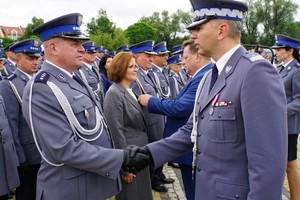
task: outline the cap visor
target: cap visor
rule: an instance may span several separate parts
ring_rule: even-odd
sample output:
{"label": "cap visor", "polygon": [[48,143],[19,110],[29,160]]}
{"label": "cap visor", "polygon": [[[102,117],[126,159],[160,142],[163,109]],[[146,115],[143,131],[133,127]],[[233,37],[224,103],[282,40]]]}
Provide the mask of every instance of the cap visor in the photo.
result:
{"label": "cap visor", "polygon": [[93,50],[89,50],[85,52],[91,54],[97,53],[97,51]]}
{"label": "cap visor", "polygon": [[206,22],[210,20],[211,19],[204,18],[206,19],[204,19],[197,21],[193,22],[186,27],[186,29],[191,30],[193,30],[198,26],[205,23]]}
{"label": "cap visor", "polygon": [[68,36],[64,35],[59,37],[64,38],[71,39],[80,40],[91,40],[89,38],[83,35],[72,36]]}
{"label": "cap visor", "polygon": [[23,53],[26,55],[32,57],[41,57],[41,54],[39,53]]}
{"label": "cap visor", "polygon": [[144,51],[144,53],[152,55],[157,55],[157,53],[153,51]]}
{"label": "cap visor", "polygon": [[275,49],[284,48],[287,47],[283,45],[277,46],[279,45],[275,45],[270,48]]}
{"label": "cap visor", "polygon": [[171,52],[169,51],[165,51],[163,52],[158,52],[157,55],[161,55],[168,54]]}

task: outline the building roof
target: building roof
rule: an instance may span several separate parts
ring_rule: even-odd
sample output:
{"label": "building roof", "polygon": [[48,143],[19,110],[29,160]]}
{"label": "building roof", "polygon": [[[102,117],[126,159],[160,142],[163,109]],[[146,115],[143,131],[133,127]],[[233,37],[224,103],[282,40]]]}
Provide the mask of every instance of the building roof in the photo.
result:
{"label": "building roof", "polygon": [[26,29],[20,26],[18,27],[5,26],[1,26],[0,24],[0,28],[4,36],[8,36],[12,35],[12,31],[15,30],[19,36],[24,34],[25,30]]}

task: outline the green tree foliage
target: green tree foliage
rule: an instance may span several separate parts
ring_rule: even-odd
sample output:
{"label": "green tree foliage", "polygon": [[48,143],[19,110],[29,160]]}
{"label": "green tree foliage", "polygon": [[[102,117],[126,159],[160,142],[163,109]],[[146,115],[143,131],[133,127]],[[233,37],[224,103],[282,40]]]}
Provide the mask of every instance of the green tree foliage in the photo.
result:
{"label": "green tree foliage", "polygon": [[142,22],[138,22],[130,26],[125,30],[125,34],[128,39],[129,43],[130,44],[134,44],[143,41],[148,40],[152,40],[156,41],[157,39],[157,30],[147,23]]}
{"label": "green tree foliage", "polygon": [[4,38],[0,38],[2,41],[2,48],[3,48],[14,42],[10,37],[2,37]]}
{"label": "green tree foliage", "polygon": [[90,22],[87,25],[87,32],[91,35],[96,35],[100,33],[102,33],[113,34],[116,29],[116,26],[114,22],[110,20],[107,14],[106,10],[102,9],[101,8],[98,12],[98,16],[96,18],[92,18]]}
{"label": "green tree foliage", "polygon": [[30,23],[26,26],[24,35],[23,35],[18,39],[20,40],[32,38],[36,38],[39,39],[39,36],[35,35],[32,33],[32,29],[44,23],[44,20],[40,18],[38,18],[34,16],[32,19],[31,23]]}
{"label": "green tree foliage", "polygon": [[90,39],[95,42],[97,46],[104,46],[104,48],[109,50],[110,51],[116,50],[119,46],[126,44],[128,44],[128,40],[123,30],[119,28],[117,28],[114,32],[113,34],[106,33],[102,33],[98,32],[98,33],[94,35],[90,35]]}
{"label": "green tree foliage", "polygon": [[258,0],[254,1],[252,0],[248,0],[249,10],[246,16],[245,21],[245,31],[243,34],[243,43],[258,43],[270,46],[274,44],[276,34],[284,34],[288,35],[292,37],[300,38],[300,34],[299,30],[300,28],[299,23],[296,23],[294,17],[296,14],[298,7],[298,5],[290,0]]}
{"label": "green tree foliage", "polygon": [[160,12],[162,13],[155,12],[149,17],[143,17],[138,21],[143,22],[149,24],[156,29],[158,38],[157,38],[156,42],[165,41],[167,42],[168,48],[172,48],[171,47],[182,43],[183,40],[187,38],[188,32],[185,28],[189,23],[191,23],[192,16],[191,16],[190,12],[183,12],[182,10],[178,10],[174,13],[171,15],[169,15],[169,12],[165,10],[166,11]]}

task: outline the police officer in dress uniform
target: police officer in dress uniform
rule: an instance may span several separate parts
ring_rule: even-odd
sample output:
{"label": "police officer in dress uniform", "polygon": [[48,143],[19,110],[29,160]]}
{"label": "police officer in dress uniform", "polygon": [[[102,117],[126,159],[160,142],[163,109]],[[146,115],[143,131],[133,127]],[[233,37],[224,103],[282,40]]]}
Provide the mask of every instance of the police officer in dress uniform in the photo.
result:
{"label": "police officer in dress uniform", "polygon": [[153,164],[157,167],[164,163],[181,155],[194,147],[194,169],[196,185],[195,194],[195,200],[235,199],[276,200],[281,200],[287,157],[287,123],[286,118],[287,114],[286,105],[287,105],[283,83],[280,76],[275,68],[259,54],[249,52],[240,45],[243,13],[247,11],[248,6],[240,1],[216,0],[191,0],[194,11],[194,20],[187,28],[192,30],[192,38],[201,55],[210,56],[216,63],[209,74],[202,79],[197,90],[195,103],[193,112],[187,123],[170,137],[140,148],[142,152],[148,149],[152,156]]}
{"label": "police officer in dress uniform", "polygon": [[11,130],[10,125],[7,119],[5,105],[3,99],[0,94],[0,200],[8,200],[9,193],[20,185],[19,180],[17,168],[18,164],[18,159],[14,144],[14,143]]}
{"label": "police officer in dress uniform", "polygon": [[101,59],[102,58],[104,54],[102,52],[103,47],[101,46],[97,46],[99,47],[95,47],[96,55],[94,63],[95,67],[99,70],[99,66]]}
{"label": "police officer in dress uniform", "polygon": [[117,53],[122,52],[131,52],[131,51],[128,44],[125,44],[121,46],[117,49]]}
{"label": "police officer in dress uniform", "polygon": [[0,50],[0,81],[2,81],[3,77],[2,73],[5,73],[1,71],[5,70],[4,69],[4,63],[5,59],[3,53],[4,55],[4,51],[1,47]]}
{"label": "police officer in dress uniform", "polygon": [[[189,76],[187,72],[186,71],[186,67],[184,66],[182,66],[182,69],[178,72],[180,73],[178,73],[181,85],[184,86],[188,81],[190,77]],[[181,58],[183,55],[183,49],[182,45],[177,45],[173,47],[173,49],[172,56],[179,55]]]}
{"label": "police officer in dress uniform", "polygon": [[180,57],[179,55],[175,55],[170,57],[169,57],[167,61],[167,65],[169,66],[170,70],[169,76],[170,88],[172,98],[175,98],[179,93],[183,87],[185,85],[182,85],[180,80],[179,73],[182,67],[181,66],[181,62]]}
{"label": "police officer in dress uniform", "polygon": [[[137,80],[131,83],[131,87],[133,91],[136,95],[145,94],[149,94],[149,95],[158,97],[159,95],[153,80],[148,74],[149,70],[151,69],[154,56],[156,54],[153,50],[154,42],[153,40],[144,41],[130,46],[130,50],[136,55],[136,62],[139,68],[137,75]],[[144,116],[145,114],[146,125],[149,142],[153,142],[159,140],[163,138],[164,123],[164,119],[163,115],[156,114],[148,112],[147,108],[143,108]],[[152,189],[159,192],[168,192],[167,188],[162,183],[169,183],[175,181],[172,179],[167,179],[162,172],[162,164],[159,169],[151,170],[151,179]]]}
{"label": "police officer in dress uniform", "polygon": [[157,44],[153,47],[153,51],[157,53],[154,56],[153,62],[152,67],[152,68],[153,69],[149,70],[149,74],[154,82],[157,90],[159,93],[159,97],[166,99],[170,99],[171,97],[171,93],[170,91],[168,75],[166,67],[167,63],[168,56],[169,52],[166,46],[166,42],[164,41]]}
{"label": "police officer in dress uniform", "polygon": [[278,70],[282,78],[284,83],[287,101],[287,110],[288,132],[288,149],[287,176],[290,192],[290,199],[295,200],[300,199],[300,172],[298,168],[297,151],[298,141],[298,137],[300,130],[300,103],[299,105],[300,97],[300,70],[299,49],[300,40],[286,36],[287,35],[277,34],[276,37],[276,44],[271,48],[275,49],[276,53],[277,60],[281,62],[281,64]]}
{"label": "police officer in dress uniform", "polygon": [[[81,34],[80,27],[82,20],[82,15],[78,13],[72,13],[51,20],[33,29],[33,33],[39,35],[43,43],[46,59],[43,63],[42,69],[28,82],[23,94],[23,114],[32,131],[38,149],[43,157],[37,179],[37,194],[36,199],[50,200],[54,199],[59,200],[71,199],[76,200],[103,200],[118,193],[121,189],[119,178],[119,172],[122,167],[131,172],[137,172],[144,168],[149,160],[146,156],[129,149],[113,149],[110,134],[105,122],[99,101],[88,85],[80,77],[73,76],[75,71],[82,66],[83,55],[85,51],[80,41],[89,39]],[[134,163],[140,165],[133,168]]]}
{"label": "police officer in dress uniform", "polygon": [[83,43],[84,50],[85,48],[85,52],[83,55],[83,64],[81,68],[76,71],[76,74],[82,78],[92,89],[99,98],[102,106],[103,108],[104,95],[103,86],[103,82],[101,77],[99,73],[99,69],[96,68],[94,64],[95,59],[96,55],[95,45],[94,42],[91,41]]}
{"label": "police officer in dress uniform", "polygon": [[41,158],[39,153],[35,145],[32,133],[22,113],[22,97],[24,89],[27,83],[38,69],[41,50],[41,41],[34,39],[27,39],[16,43],[9,48],[13,51],[16,57],[15,59],[17,67],[13,74],[10,75],[0,83],[0,94],[2,95],[7,111],[7,118],[11,127],[14,141],[19,161],[18,171],[20,179],[20,187],[17,188],[16,193],[16,200],[34,200],[36,192],[36,178],[40,166]]}
{"label": "police officer in dress uniform", "polygon": [[9,45],[4,48],[4,51],[6,55],[7,59],[5,59],[4,64],[4,68],[1,72],[3,77],[4,76],[8,76],[14,72],[16,68],[15,58],[15,54],[14,53],[10,48],[14,43],[13,43]]}

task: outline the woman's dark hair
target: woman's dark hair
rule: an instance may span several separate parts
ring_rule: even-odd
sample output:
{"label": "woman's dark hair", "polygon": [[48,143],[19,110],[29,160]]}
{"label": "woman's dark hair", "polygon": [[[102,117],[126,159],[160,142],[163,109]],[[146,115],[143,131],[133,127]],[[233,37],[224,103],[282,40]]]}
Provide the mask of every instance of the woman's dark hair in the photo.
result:
{"label": "woman's dark hair", "polygon": [[294,59],[296,59],[300,64],[300,59],[299,50],[296,48],[289,47],[285,47],[285,48],[288,52],[290,49],[293,49],[293,55]]}
{"label": "woman's dark hair", "polygon": [[107,77],[108,77],[107,74],[107,72],[105,68],[106,62],[108,58],[112,58],[113,57],[107,54],[105,54],[101,59],[99,63],[99,72],[103,74]]}

